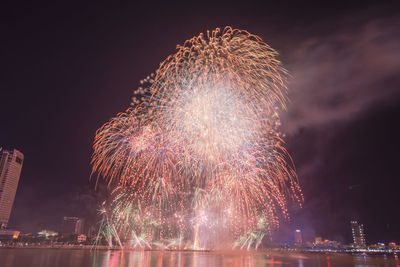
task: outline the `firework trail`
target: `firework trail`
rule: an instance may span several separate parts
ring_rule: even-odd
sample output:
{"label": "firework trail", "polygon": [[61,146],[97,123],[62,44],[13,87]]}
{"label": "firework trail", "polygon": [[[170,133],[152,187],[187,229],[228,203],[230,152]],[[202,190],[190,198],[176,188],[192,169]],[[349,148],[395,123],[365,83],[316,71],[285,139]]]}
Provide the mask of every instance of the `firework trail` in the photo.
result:
{"label": "firework trail", "polygon": [[133,240],[135,246],[149,246],[156,244],[167,247],[178,242],[180,247],[215,248],[227,244],[241,248],[259,245],[263,236],[279,226],[279,217],[287,217],[287,199],[293,199],[301,204],[302,196],[290,158],[284,147],[278,128],[280,124],[278,112],[286,104],[285,70],[277,59],[277,53],[257,36],[227,27],[222,31],[218,29],[202,34],[187,41],[181,46],[177,46],[177,52],[166,59],[155,72],[142,81],[140,86],[134,93],[131,108],[113,118],[97,131],[94,143],[94,152],[92,160],[93,172],[105,178],[114,189],[113,200],[108,206],[111,211],[110,220],[122,240]]}

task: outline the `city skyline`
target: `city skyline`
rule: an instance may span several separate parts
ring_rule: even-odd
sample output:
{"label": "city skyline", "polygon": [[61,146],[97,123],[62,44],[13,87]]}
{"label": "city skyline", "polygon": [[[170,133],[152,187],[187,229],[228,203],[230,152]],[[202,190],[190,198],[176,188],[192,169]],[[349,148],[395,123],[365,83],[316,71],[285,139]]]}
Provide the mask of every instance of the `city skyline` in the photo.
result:
{"label": "city skyline", "polygon": [[[1,117],[0,146],[20,149],[26,157],[9,226],[24,231],[33,231],[41,223],[48,228],[56,228],[64,216],[88,217],[90,223],[95,222],[98,207],[107,195],[104,182],[95,190],[93,180],[89,180],[93,138],[97,129],[117,112],[128,107],[130,98],[142,79],[156,67],[160,59],[174,52],[175,45],[207,29],[232,24],[258,34],[281,53],[279,57],[293,78],[289,84],[289,96],[288,115],[283,119],[281,129],[286,135],[287,147],[292,156],[305,197],[304,208],[291,207],[291,219],[283,222],[281,231],[276,233],[282,240],[293,238],[294,229],[301,229],[303,241],[319,236],[346,241],[352,241],[349,221],[356,220],[363,223],[368,232],[367,243],[400,241],[400,216],[394,212],[398,202],[397,155],[400,144],[397,120],[400,114],[400,100],[398,71],[400,55],[396,48],[400,39],[394,34],[400,25],[392,9],[372,4],[343,6],[339,3],[330,8],[303,6],[298,7],[307,15],[301,15],[296,11],[287,11],[284,4],[268,7],[275,11],[267,14],[244,6],[241,17],[233,20],[230,15],[237,6],[227,10],[219,18],[216,11],[208,11],[212,18],[207,22],[201,20],[202,15],[195,13],[198,22],[193,22],[187,12],[163,25],[163,12],[152,18],[147,26],[139,25],[150,13],[137,14],[143,7],[129,7],[125,10],[115,6],[110,14],[107,6],[101,6],[94,10],[69,5],[61,8],[51,6],[43,9],[31,7],[21,11],[11,7],[10,14],[5,19],[7,41],[3,45],[10,55],[5,56],[4,87],[5,110],[14,110],[9,115]],[[165,10],[174,10],[172,6],[166,5]],[[132,12],[139,16],[132,19]]]}

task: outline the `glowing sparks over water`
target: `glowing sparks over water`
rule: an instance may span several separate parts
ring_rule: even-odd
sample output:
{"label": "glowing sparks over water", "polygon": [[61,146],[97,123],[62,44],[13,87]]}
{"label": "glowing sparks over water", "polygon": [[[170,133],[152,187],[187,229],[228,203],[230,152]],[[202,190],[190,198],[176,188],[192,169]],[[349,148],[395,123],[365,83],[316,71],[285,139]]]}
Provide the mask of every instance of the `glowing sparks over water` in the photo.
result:
{"label": "glowing sparks over water", "polygon": [[93,171],[106,178],[115,189],[113,194],[114,200],[107,206],[111,211],[107,218],[113,233],[121,239],[139,246],[214,248],[226,246],[247,247],[258,247],[263,237],[279,225],[280,214],[287,216],[287,199],[294,199],[301,203],[302,195],[278,129],[280,123],[277,109],[285,107],[286,96],[285,77],[286,72],[276,58],[277,53],[258,37],[245,31],[235,30],[227,27],[222,32],[218,29],[193,38],[177,48],[177,53],[168,57],[152,75],[146,78],[135,94],[131,108],[106,123],[96,134],[92,161]]}

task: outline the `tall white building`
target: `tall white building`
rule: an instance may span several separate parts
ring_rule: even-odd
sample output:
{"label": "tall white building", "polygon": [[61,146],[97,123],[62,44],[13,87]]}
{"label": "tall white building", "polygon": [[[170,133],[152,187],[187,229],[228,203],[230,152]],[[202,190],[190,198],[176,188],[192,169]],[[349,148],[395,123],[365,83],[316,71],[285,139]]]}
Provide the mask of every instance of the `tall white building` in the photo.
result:
{"label": "tall white building", "polygon": [[361,224],[356,221],[351,221],[350,223],[351,225],[354,247],[361,248],[365,247],[366,245],[364,229],[363,224]]}
{"label": "tall white building", "polygon": [[0,148],[0,228],[5,228],[8,222],[12,208],[19,180],[24,158],[24,155],[19,151],[15,149],[11,151],[12,150],[5,150],[2,148]]}
{"label": "tall white building", "polygon": [[294,238],[295,244],[301,246],[302,244],[302,235],[301,230],[297,229],[298,230],[295,230],[294,234]]}

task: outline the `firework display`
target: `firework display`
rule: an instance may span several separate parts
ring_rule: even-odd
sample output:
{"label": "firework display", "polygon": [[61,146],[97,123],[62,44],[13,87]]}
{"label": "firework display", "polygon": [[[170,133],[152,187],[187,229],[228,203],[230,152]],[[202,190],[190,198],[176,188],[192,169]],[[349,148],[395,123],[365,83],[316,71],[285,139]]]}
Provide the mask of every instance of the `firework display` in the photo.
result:
{"label": "firework display", "polygon": [[247,32],[228,27],[223,30],[216,29],[188,40],[181,46],[177,46],[177,52],[166,59],[155,72],[142,81],[140,87],[135,91],[130,108],[109,121],[97,131],[94,143],[94,153],[92,159],[93,172],[105,178],[113,189],[112,200],[102,206],[103,221],[101,233],[122,246],[149,248],[153,247],[207,249],[227,247],[257,248],[265,234],[269,235],[279,224],[279,220],[288,216],[287,200],[292,199],[301,204],[302,196],[290,158],[284,147],[278,128],[280,124],[278,111],[286,106],[285,70],[276,57],[278,53],[257,37]]}

